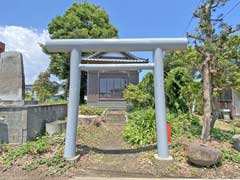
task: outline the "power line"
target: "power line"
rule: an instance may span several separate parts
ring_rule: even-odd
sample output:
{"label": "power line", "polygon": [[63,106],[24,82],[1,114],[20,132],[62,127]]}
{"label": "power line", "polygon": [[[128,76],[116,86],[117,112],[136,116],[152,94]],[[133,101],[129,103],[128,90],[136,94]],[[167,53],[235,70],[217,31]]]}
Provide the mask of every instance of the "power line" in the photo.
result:
{"label": "power line", "polygon": [[228,11],[227,12],[222,18],[223,19],[227,16],[239,5],[240,5],[240,0]]}
{"label": "power line", "polygon": [[[194,17],[193,13],[185,29],[184,30],[183,34],[185,35],[189,28],[194,18]],[[198,8],[198,7],[201,3],[202,0],[199,0],[198,4],[197,4],[196,8]]]}

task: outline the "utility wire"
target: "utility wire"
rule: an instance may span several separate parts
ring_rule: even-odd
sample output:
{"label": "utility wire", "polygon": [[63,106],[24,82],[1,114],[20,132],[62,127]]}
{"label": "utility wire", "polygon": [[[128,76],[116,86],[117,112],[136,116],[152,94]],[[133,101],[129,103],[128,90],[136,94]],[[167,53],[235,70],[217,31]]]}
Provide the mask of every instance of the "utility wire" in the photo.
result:
{"label": "utility wire", "polygon": [[227,17],[239,4],[240,6],[240,0],[228,11],[227,12],[222,18],[223,19]]}
{"label": "utility wire", "polygon": [[[193,12],[192,15],[186,27],[183,32],[183,34],[184,36],[187,32],[194,18]],[[199,0],[198,4],[197,4],[196,8],[199,8],[197,7],[201,4],[202,0]]]}

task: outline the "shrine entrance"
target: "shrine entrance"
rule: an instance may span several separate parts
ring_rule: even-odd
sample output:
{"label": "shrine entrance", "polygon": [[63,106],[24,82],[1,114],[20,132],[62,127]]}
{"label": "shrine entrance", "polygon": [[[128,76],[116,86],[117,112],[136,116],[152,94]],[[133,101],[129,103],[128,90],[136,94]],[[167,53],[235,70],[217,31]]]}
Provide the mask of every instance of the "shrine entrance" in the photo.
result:
{"label": "shrine entrance", "polygon": [[[155,157],[158,159],[165,160],[171,159],[168,150],[167,125],[166,120],[166,111],[164,85],[164,68],[163,63],[164,51],[169,50],[179,50],[187,47],[188,40],[185,38],[148,38],[144,39],[69,39],[51,40],[46,42],[46,47],[49,52],[71,52],[70,67],[70,84],[68,104],[68,111],[66,135],[64,157],[69,160],[73,159],[76,155],[76,143],[78,119],[78,111],[81,79],[80,75],[81,70],[87,71],[102,70],[133,70],[152,69],[154,73],[154,87],[155,105],[157,137],[157,153]],[[149,51],[153,52],[154,63],[142,64],[81,64],[81,52],[128,52],[130,51]],[[103,92],[103,96],[109,96],[109,91],[107,90]],[[110,89],[116,91],[114,84]],[[119,82],[119,87],[121,87],[121,82]]]}

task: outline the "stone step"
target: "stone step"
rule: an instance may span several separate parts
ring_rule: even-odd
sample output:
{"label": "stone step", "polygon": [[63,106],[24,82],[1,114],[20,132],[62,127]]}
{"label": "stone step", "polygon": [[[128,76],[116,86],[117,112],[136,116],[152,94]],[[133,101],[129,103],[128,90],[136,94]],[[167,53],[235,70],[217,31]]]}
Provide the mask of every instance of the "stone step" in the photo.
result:
{"label": "stone step", "polygon": [[66,120],[58,120],[56,121],[55,121],[47,123],[46,123],[45,127],[46,125],[46,132],[50,135],[56,134],[58,133],[62,133],[66,128]]}
{"label": "stone step", "polygon": [[96,103],[90,102],[87,103],[88,105],[100,108],[106,108],[112,110],[125,110],[127,109],[127,105],[126,101],[101,101]]}

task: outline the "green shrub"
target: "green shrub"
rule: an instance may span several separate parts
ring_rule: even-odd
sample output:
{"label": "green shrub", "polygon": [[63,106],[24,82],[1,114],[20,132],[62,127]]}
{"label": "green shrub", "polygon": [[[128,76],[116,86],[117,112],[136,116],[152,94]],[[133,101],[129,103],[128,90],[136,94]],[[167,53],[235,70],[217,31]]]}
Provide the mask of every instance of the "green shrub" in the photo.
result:
{"label": "green shrub", "polygon": [[[128,143],[136,145],[144,145],[154,143],[156,142],[156,130],[155,113],[154,109],[150,108],[149,109],[143,110],[144,109],[134,111],[127,116],[129,120],[127,124],[124,129],[123,134],[124,137]],[[182,136],[190,138],[192,138],[200,135],[201,131],[201,127],[199,123],[200,119],[197,116],[189,114],[182,114],[178,115],[172,114],[168,114],[167,118],[172,127],[172,139]]]}
{"label": "green shrub", "polygon": [[211,131],[211,135],[213,139],[220,141],[231,142],[232,136],[235,134],[233,130],[230,130],[228,131],[215,128],[212,128]]}
{"label": "green shrub", "polygon": [[202,100],[201,91],[201,83],[197,82],[195,82],[191,74],[189,74],[189,73],[185,67],[176,67],[169,72],[165,80],[166,94],[166,100],[167,106],[171,112],[172,112],[176,113],[181,112],[185,113],[190,112],[193,105],[193,102],[198,102],[194,104],[199,110],[199,105],[201,105],[201,98]]}
{"label": "green shrub", "polygon": [[100,115],[105,111],[108,109],[101,109],[96,107],[84,105],[81,105],[80,108],[80,113],[83,115]]}
{"label": "green shrub", "polygon": [[137,85],[131,84],[124,90],[123,95],[123,96],[125,100],[133,105],[133,108],[148,107],[154,107],[154,97],[153,78],[153,74],[151,73],[147,73],[149,74],[146,74],[142,81],[138,84]]}
{"label": "green shrub", "polygon": [[200,119],[198,116],[187,113],[188,114],[170,114],[169,112],[167,119],[170,124],[171,124],[172,128],[172,137],[173,139],[176,138],[183,136],[189,138],[198,137],[201,133]]}
{"label": "green shrub", "polygon": [[153,143],[156,141],[156,133],[155,114],[153,109],[151,108],[150,108],[146,110],[138,110],[133,112],[128,115],[128,120],[129,120],[123,132],[123,135],[127,142],[131,144],[144,145],[148,144]]}

